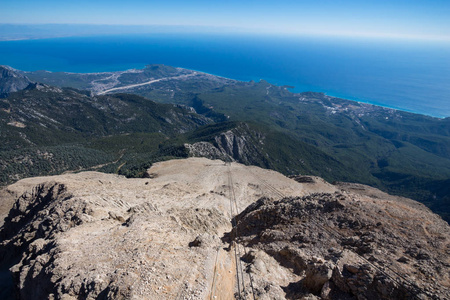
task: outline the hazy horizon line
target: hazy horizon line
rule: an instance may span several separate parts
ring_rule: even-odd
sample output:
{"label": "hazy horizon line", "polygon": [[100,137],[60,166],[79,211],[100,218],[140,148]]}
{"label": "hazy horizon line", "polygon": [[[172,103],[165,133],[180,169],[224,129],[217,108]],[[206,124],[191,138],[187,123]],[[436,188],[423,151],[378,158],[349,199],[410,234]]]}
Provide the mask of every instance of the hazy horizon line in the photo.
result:
{"label": "hazy horizon line", "polygon": [[[129,34],[170,33],[185,32],[191,29],[195,29],[194,33],[219,33],[268,35],[272,36],[321,37],[346,38],[379,39],[391,40],[395,39],[425,41],[441,42],[450,43],[450,36],[442,35],[418,35],[394,33],[374,32],[354,32],[342,31],[338,32],[326,31],[314,31],[310,30],[296,31],[268,30],[264,29],[224,26],[202,25],[162,24],[106,24],[84,23],[4,23],[0,22],[0,41],[5,41],[67,37],[103,34]],[[114,32],[62,32],[65,28],[48,28],[54,26],[69,26],[75,28],[89,27],[99,29],[118,28],[129,29],[152,30],[144,32],[140,31]],[[24,31],[20,32],[8,32],[1,29],[5,26],[20,27],[26,27]],[[50,31],[42,32],[33,32],[30,27],[41,27],[44,26]]]}

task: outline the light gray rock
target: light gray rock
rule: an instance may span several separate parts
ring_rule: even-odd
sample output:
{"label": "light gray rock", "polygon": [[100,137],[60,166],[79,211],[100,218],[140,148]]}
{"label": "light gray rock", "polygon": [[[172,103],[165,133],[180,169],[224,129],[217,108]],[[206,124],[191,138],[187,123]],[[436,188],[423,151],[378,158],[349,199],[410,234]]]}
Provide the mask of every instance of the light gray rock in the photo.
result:
{"label": "light gray rock", "polygon": [[[237,292],[237,271],[242,292],[249,300],[254,293],[256,299],[415,299],[449,299],[449,265],[448,261],[449,227],[442,219],[414,202],[387,195],[377,198],[352,192],[337,192],[318,178],[314,178],[314,182],[300,183],[273,171],[199,158],[156,163],[148,172],[155,175],[151,179],[128,179],[116,175],[91,172],[21,180],[0,194],[17,197],[0,231],[0,259],[2,264],[10,264],[18,299],[201,299],[218,297],[231,300]],[[268,183],[288,197],[278,200],[264,196],[270,194],[265,190]],[[228,169],[233,175],[233,189],[237,201],[230,207],[230,192]],[[238,227],[232,228],[230,208],[241,212],[235,219]],[[326,188],[330,193],[315,193]]]}

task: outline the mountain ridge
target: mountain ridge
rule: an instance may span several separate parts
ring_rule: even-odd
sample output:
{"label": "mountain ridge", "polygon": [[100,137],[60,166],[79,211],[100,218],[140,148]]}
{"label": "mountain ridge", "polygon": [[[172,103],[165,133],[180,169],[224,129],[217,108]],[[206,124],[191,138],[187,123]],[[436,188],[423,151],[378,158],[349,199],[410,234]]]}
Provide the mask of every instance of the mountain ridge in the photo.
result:
{"label": "mountain ridge", "polygon": [[6,97],[8,95],[13,92],[19,91],[24,89],[32,83],[26,76],[22,75],[19,71],[7,66],[0,65],[0,98]]}

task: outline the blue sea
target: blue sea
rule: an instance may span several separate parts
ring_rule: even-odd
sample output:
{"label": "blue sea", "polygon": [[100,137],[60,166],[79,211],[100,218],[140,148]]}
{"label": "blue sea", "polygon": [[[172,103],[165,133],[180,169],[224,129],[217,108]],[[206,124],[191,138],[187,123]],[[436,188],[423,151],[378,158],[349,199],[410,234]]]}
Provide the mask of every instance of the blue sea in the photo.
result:
{"label": "blue sea", "polygon": [[163,64],[197,70],[230,78],[246,81],[263,79],[273,84],[294,86],[294,92],[311,91],[323,92],[329,95],[439,117],[450,117],[450,44],[435,42],[417,42],[409,41],[303,37],[286,37],[234,34],[152,34],[148,35],[104,36],[78,37],[0,42],[0,64],[12,66],[17,69],[29,71],[40,70],[77,72],[81,73],[124,70],[132,68],[141,68],[148,64]]}

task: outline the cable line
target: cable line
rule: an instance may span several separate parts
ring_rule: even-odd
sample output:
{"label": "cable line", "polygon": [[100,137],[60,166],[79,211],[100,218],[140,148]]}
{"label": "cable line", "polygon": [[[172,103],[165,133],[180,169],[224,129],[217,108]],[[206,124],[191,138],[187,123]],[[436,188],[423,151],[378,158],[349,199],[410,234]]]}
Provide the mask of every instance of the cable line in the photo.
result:
{"label": "cable line", "polygon": [[[245,298],[246,294],[244,276],[244,272],[242,264],[240,248],[239,247],[239,242],[240,238],[238,233],[237,222],[237,216],[239,213],[239,211],[237,203],[237,199],[235,193],[233,180],[231,170],[231,161],[227,163],[228,169],[227,171],[228,175],[228,183],[230,195],[230,208],[232,224],[233,228],[235,232],[235,238],[236,242],[234,247],[235,253],[236,266],[238,287],[238,291],[239,299],[244,299],[240,292],[240,288],[239,283],[240,285],[239,274],[241,277],[242,290]],[[251,288],[251,292],[254,300],[255,300],[255,295],[252,276],[250,272],[248,272]],[[245,255],[247,254],[244,244],[243,246]],[[235,210],[235,214],[233,214],[233,205]]]}

